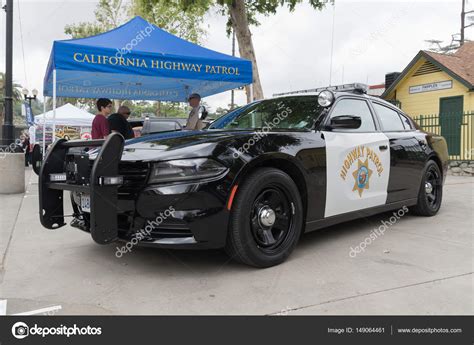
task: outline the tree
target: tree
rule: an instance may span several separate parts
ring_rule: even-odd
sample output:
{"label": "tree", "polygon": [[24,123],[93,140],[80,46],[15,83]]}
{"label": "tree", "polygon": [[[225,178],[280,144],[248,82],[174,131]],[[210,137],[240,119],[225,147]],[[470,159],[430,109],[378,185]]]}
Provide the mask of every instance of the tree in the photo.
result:
{"label": "tree", "polygon": [[[4,113],[4,105],[5,85],[5,74],[4,72],[0,72],[0,123],[3,123]],[[18,83],[13,83],[13,100],[14,104],[22,101],[23,97],[23,96],[20,90],[21,90],[21,85],[17,84]]]}
{"label": "tree", "polygon": [[[194,7],[199,6],[206,7],[217,6],[221,14],[227,17],[227,33],[235,32],[239,47],[239,52],[241,57],[252,61],[253,81],[253,94],[251,95],[249,86],[246,87],[247,103],[254,99],[262,99],[264,96],[259,74],[255,51],[253,44],[251,31],[250,30],[250,25],[259,25],[256,15],[274,15],[279,7],[286,6],[290,11],[294,11],[297,4],[303,2],[303,0],[271,0],[267,1],[255,0],[217,0],[213,1],[199,0],[181,0],[180,2],[184,10],[188,11]],[[309,4],[315,9],[319,10],[323,9],[328,0],[308,0]],[[169,0],[161,0],[164,2],[169,2]]]}
{"label": "tree", "polygon": [[94,12],[95,16],[95,21],[91,23],[89,22],[82,22],[77,24],[67,25],[65,28],[65,33],[70,35],[74,38],[81,38],[99,34],[110,30],[124,23],[129,16],[130,6],[122,0],[100,0]]}
{"label": "tree", "polygon": [[[126,100],[122,104],[129,107],[131,111],[133,117],[142,118],[146,116],[154,116],[156,112],[156,108],[150,102],[144,101],[135,101]],[[185,104],[180,103],[176,102],[160,102],[160,106],[161,116],[168,117],[186,117],[188,116]]]}
{"label": "tree", "polygon": [[[221,107],[217,107],[214,113],[210,113],[209,116],[209,118],[216,119],[232,111],[232,104],[227,104],[229,105],[225,108]],[[234,109],[238,108],[240,106],[235,104],[234,105]]]}
{"label": "tree", "polygon": [[186,40],[196,43],[200,43],[201,39],[206,36],[206,30],[202,28],[203,19],[209,5],[197,4],[190,4],[187,11],[183,11],[179,0],[169,0],[165,1],[159,0],[132,0],[132,4],[130,10],[132,15],[138,15],[168,32]]}

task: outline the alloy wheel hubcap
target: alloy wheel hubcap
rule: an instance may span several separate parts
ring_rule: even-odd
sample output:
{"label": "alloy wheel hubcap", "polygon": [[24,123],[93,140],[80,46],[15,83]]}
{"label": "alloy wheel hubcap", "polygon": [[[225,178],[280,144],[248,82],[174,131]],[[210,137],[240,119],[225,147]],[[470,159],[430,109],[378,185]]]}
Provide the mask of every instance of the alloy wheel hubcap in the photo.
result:
{"label": "alloy wheel hubcap", "polygon": [[433,191],[433,187],[431,183],[430,182],[426,182],[425,185],[425,193],[427,194],[431,194]]}
{"label": "alloy wheel hubcap", "polygon": [[270,227],[274,225],[276,219],[276,215],[274,210],[269,207],[263,207],[259,212],[258,218],[260,223],[263,227]]}

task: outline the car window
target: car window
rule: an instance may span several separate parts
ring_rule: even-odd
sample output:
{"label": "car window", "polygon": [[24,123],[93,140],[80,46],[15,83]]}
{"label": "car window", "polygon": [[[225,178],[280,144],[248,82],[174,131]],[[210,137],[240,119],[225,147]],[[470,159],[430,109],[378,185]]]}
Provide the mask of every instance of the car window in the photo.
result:
{"label": "car window", "polygon": [[155,133],[165,131],[171,131],[180,129],[180,128],[177,122],[173,121],[150,121],[150,127],[149,132],[151,133]]}
{"label": "car window", "polygon": [[375,126],[373,118],[368,105],[366,101],[362,100],[352,99],[343,99],[337,102],[332,112],[331,113],[330,118],[338,116],[348,115],[357,116],[361,118],[361,126],[356,129],[344,129],[344,131],[357,132],[370,132],[375,131]]}
{"label": "car window", "polygon": [[268,100],[258,103],[253,106],[243,110],[239,115],[229,121],[222,121],[220,126],[213,124],[212,129],[261,129],[259,128],[280,129],[307,130],[312,128],[316,119],[320,114],[322,110],[317,101],[317,98],[313,96],[309,97],[298,96],[296,97],[288,97]]}
{"label": "car window", "polygon": [[374,108],[378,115],[382,123],[384,131],[401,131],[405,130],[405,128],[398,113],[398,112],[387,107],[376,103],[373,103]]}
{"label": "car window", "polygon": [[405,129],[405,130],[409,130],[413,129],[413,126],[410,120],[407,116],[400,114],[399,114]]}

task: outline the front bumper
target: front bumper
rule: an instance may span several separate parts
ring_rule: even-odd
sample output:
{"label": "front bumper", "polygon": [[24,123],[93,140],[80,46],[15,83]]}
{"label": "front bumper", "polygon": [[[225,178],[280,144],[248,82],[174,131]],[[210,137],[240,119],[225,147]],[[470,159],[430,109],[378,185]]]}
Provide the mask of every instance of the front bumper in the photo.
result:
{"label": "front bumper", "polygon": [[[73,142],[59,141],[54,144],[47,157],[40,173],[40,221],[46,228],[53,229],[64,226],[63,199],[63,190],[71,191],[71,199],[74,212],[72,226],[91,233],[95,242],[103,244],[119,241],[130,241],[139,238],[133,242],[138,245],[182,249],[220,248],[225,245],[229,214],[226,208],[227,197],[230,186],[230,181],[225,174],[216,178],[202,181],[176,184],[147,185],[148,164],[141,162],[120,162],[123,145],[123,137],[112,135],[105,141],[97,142],[97,146],[103,145],[91,168],[88,176],[84,169],[81,173],[80,154],[78,164],[79,176],[85,173],[86,177],[75,178],[73,183],[53,183],[49,181],[49,174],[63,172],[66,168],[64,164],[69,147],[86,146],[85,142]],[[124,184],[120,186],[102,186],[98,182],[102,176],[124,176]],[[81,194],[90,194],[90,213],[81,211],[80,200]]]}

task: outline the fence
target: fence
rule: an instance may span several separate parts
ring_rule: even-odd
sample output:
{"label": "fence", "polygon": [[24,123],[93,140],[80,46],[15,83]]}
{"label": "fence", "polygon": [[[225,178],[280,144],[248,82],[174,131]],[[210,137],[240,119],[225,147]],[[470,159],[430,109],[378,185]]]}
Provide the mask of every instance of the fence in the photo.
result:
{"label": "fence", "polygon": [[463,113],[447,113],[428,115],[423,115],[415,116],[414,119],[420,126],[425,131],[441,135],[446,139],[448,147],[449,159],[452,160],[456,160],[469,161],[474,160],[474,147],[473,143],[474,125],[474,111],[471,111]]}

